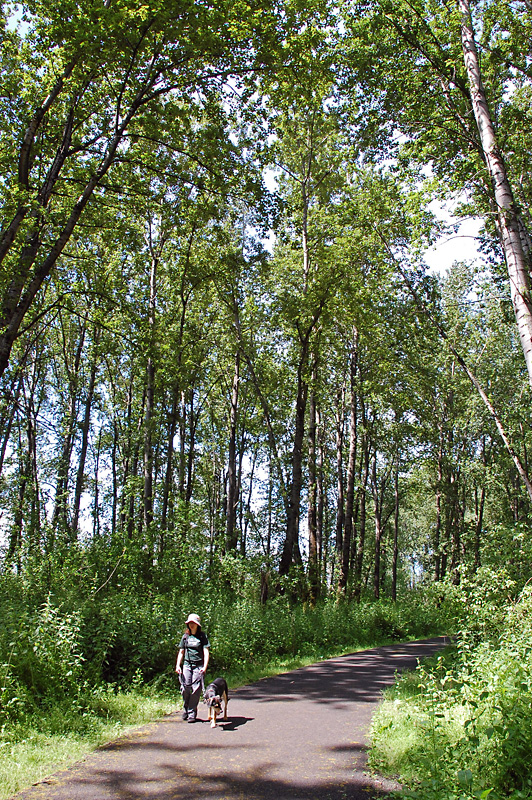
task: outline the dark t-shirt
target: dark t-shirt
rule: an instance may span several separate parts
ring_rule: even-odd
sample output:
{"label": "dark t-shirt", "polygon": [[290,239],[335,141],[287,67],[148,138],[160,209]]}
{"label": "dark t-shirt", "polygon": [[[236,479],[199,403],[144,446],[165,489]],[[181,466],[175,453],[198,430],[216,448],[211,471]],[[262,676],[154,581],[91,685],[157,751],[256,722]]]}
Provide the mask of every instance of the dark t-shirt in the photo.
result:
{"label": "dark t-shirt", "polygon": [[195,637],[191,634],[185,634],[183,635],[179,644],[179,650],[184,649],[184,663],[194,667],[203,665],[204,656],[203,651],[204,647],[210,648],[209,641],[207,635],[201,630]]}

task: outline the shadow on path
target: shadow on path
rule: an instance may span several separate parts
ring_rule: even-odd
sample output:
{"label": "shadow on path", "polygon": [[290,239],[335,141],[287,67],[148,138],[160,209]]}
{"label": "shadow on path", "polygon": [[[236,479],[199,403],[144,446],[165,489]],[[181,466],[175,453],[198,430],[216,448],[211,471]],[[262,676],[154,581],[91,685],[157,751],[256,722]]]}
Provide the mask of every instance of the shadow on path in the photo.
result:
{"label": "shadow on path", "polygon": [[383,689],[393,683],[396,672],[415,668],[420,660],[434,654],[451,640],[444,637],[438,637],[433,639],[397,645],[391,645],[358,652],[327,660],[287,673],[265,679],[237,690],[239,697],[250,698],[259,703],[271,702],[272,698],[279,702],[295,702],[303,696],[316,702],[339,703],[363,702],[374,703],[381,699]]}
{"label": "shadow on path", "polygon": [[202,706],[202,722],[187,724],[175,713],[104,746],[70,769],[63,771],[17,795],[17,800],[206,800],[351,800],[367,800],[371,797],[385,796],[395,785],[365,774],[367,736],[372,716],[385,686],[391,684],[397,671],[412,667],[421,659],[441,649],[449,640],[441,638],[377,648],[325,661],[292,672],[259,681],[230,693],[228,720],[211,729]]}

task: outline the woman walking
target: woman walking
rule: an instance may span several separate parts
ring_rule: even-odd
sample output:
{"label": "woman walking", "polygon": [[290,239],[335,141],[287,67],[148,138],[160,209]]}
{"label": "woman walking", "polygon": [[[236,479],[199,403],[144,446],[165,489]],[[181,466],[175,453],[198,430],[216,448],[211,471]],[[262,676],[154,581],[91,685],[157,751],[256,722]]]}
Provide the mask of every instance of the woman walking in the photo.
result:
{"label": "woman walking", "polygon": [[183,719],[189,722],[196,722],[197,710],[204,677],[209,661],[209,641],[207,636],[201,628],[201,619],[197,614],[191,613],[186,620],[186,629],[179,644],[176,666],[176,671],[180,678],[183,701],[183,710],[182,715]]}

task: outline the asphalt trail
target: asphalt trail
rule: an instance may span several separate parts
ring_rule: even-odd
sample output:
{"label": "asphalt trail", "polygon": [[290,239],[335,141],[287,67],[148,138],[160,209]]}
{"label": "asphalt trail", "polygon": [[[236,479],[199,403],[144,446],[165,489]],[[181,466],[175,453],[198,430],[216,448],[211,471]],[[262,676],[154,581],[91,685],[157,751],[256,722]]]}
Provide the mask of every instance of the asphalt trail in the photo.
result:
{"label": "asphalt trail", "polygon": [[16,800],[183,800],[357,800],[387,795],[394,785],[364,773],[371,717],[382,697],[382,690],[393,682],[396,671],[414,667],[418,661],[440,649],[448,641],[444,637],[377,648],[320,662],[308,667],[259,681],[230,693],[228,720],[211,729],[207,721],[206,705],[199,704],[200,721],[190,724],[182,721],[177,712],[102,747],[72,767],[62,771],[16,795]]}

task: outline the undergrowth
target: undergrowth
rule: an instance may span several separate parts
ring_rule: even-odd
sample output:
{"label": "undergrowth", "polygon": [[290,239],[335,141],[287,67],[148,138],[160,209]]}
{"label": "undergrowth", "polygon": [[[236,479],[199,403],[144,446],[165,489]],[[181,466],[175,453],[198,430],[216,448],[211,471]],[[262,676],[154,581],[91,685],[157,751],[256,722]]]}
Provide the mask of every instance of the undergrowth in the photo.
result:
{"label": "undergrowth", "polygon": [[187,612],[200,612],[211,641],[211,663],[208,675],[224,674],[232,687],[329,657],[374,645],[428,636],[442,632],[446,624],[432,597],[419,594],[395,604],[385,601],[361,604],[322,602],[314,608],[292,604],[287,597],[275,597],[264,606],[243,594],[230,602],[222,594],[211,595],[205,590],[194,597],[115,592],[98,598],[98,603],[78,602],[76,597],[49,595],[36,606],[8,576],[0,586],[0,611],[4,624],[0,631],[0,800],[67,763],[129,728],[178,708],[180,700],[175,672],[176,649]]}
{"label": "undergrowth", "polygon": [[465,611],[455,647],[401,678],[386,694],[386,699],[373,723],[371,765],[380,771],[397,776],[407,786],[402,795],[423,800],[463,800],[477,798],[495,800],[530,800],[532,796],[532,620],[532,587],[526,586],[515,600],[507,596],[509,585],[503,573],[488,579],[480,574],[474,583],[464,585],[456,594]]}

